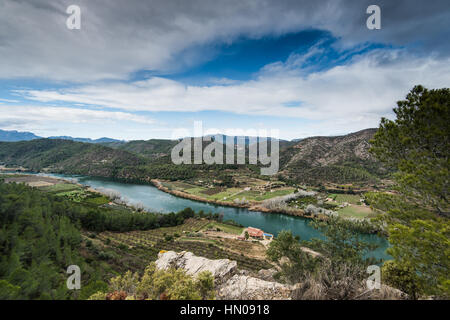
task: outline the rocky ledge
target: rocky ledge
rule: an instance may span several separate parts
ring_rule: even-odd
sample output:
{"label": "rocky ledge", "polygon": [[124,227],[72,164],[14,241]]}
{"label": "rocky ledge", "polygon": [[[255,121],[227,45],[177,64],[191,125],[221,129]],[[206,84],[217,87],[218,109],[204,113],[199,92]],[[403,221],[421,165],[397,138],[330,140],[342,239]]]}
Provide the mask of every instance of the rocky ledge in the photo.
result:
{"label": "rocky ledge", "polygon": [[184,269],[186,273],[195,277],[203,271],[210,271],[214,277],[216,286],[216,298],[230,300],[281,300],[290,299],[291,294],[294,287],[250,276],[246,272],[237,268],[237,263],[228,259],[211,260],[203,257],[195,256],[193,253],[184,251],[179,253],[172,251],[160,253],[156,262],[157,267],[164,270],[172,267],[177,269],[180,268]]}

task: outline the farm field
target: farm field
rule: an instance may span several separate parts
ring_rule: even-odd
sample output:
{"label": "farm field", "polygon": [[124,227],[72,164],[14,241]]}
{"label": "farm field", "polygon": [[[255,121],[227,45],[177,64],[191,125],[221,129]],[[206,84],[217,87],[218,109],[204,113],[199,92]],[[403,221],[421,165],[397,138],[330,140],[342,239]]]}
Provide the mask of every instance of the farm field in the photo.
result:
{"label": "farm field", "polygon": [[217,228],[224,232],[237,235],[241,235],[244,229],[244,227],[235,226],[227,224],[216,222],[215,221],[205,225],[207,226],[203,229],[209,229],[214,228],[212,229],[217,229]]}
{"label": "farm field", "polygon": [[261,186],[268,182],[261,180],[253,179],[239,187],[217,187],[219,186],[212,187],[196,185],[183,181],[178,181],[170,182],[166,181],[162,182],[162,185],[170,190],[182,191],[209,200],[216,200],[232,202],[237,199],[241,200],[244,198],[248,201],[261,201],[295,192],[295,188],[289,187],[280,187],[270,190],[264,190]]}
{"label": "farm field", "polygon": [[41,187],[40,189],[44,191],[53,193],[57,194],[67,192],[78,190],[80,190],[83,188],[79,186],[74,184],[66,183],[55,183],[55,184],[48,186]]}
{"label": "farm field", "polygon": [[35,187],[42,191],[54,194],[68,199],[75,202],[83,202],[98,206],[106,204],[110,201],[107,197],[97,193],[86,190],[86,188],[80,185],[63,180],[51,177],[33,175],[17,174],[13,175],[5,174],[1,176],[6,182],[17,183],[23,183],[33,187]]}
{"label": "farm field", "polygon": [[356,195],[352,194],[336,194],[334,198],[337,203],[341,204],[345,202],[349,203],[350,204],[354,204],[354,205],[358,204],[361,198],[361,196],[357,194]]}
{"label": "farm field", "polygon": [[[161,228],[145,231],[136,231],[123,233],[107,232],[103,232],[96,235],[92,241],[105,252],[111,252],[110,257],[111,261],[125,253],[122,263],[126,265],[131,270],[139,270],[138,266],[144,266],[157,258],[157,254],[162,250],[170,250],[178,252],[183,251],[188,251],[192,252],[196,255],[205,257],[211,259],[228,259],[237,261],[239,268],[256,272],[262,269],[270,268],[271,264],[261,259],[257,259],[247,256],[246,253],[255,253],[254,247],[258,247],[263,253],[259,256],[263,256],[265,250],[261,249],[262,245],[235,240],[200,236],[198,232],[205,229],[212,223],[217,223],[204,219],[188,219],[184,224],[174,227]],[[135,257],[134,261],[126,260],[128,253]],[[221,223],[216,224],[221,226],[225,229]]]}
{"label": "farm field", "polygon": [[349,218],[366,218],[375,213],[369,208],[371,207],[352,205],[351,205],[338,210],[338,214],[342,217]]}

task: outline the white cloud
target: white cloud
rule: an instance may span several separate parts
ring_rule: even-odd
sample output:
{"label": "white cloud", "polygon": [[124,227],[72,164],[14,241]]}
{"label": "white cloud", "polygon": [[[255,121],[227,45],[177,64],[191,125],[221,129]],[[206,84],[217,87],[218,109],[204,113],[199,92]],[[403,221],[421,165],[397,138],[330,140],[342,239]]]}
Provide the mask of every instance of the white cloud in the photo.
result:
{"label": "white cloud", "polygon": [[64,107],[51,107],[29,106],[5,106],[0,108],[1,112],[0,119],[3,123],[9,122],[14,123],[20,122],[23,123],[34,123],[45,122],[47,123],[53,121],[61,123],[61,122],[78,123],[104,124],[108,122],[121,121],[128,121],[143,124],[155,124],[154,120],[150,118],[129,113],[123,112],[83,109]]}
{"label": "white cloud", "polygon": [[[264,68],[256,80],[224,85],[200,86],[184,85],[175,81],[157,77],[142,81],[127,83],[112,83],[86,86],[54,91],[36,90],[20,91],[26,98],[44,102],[64,101],[64,102],[89,104],[130,111],[176,111],[192,112],[208,110],[223,111],[239,114],[293,117],[315,120],[361,119],[378,118],[389,113],[397,100],[402,99],[414,85],[419,84],[432,88],[450,86],[450,59],[446,58],[436,59],[432,57],[423,58],[410,55],[401,50],[383,50],[379,49],[360,56],[355,56],[350,63],[334,67],[328,70],[306,74],[292,59],[285,64],[279,63],[276,68]],[[291,101],[299,101],[301,106],[287,107]],[[305,57],[298,56],[299,61]]]}

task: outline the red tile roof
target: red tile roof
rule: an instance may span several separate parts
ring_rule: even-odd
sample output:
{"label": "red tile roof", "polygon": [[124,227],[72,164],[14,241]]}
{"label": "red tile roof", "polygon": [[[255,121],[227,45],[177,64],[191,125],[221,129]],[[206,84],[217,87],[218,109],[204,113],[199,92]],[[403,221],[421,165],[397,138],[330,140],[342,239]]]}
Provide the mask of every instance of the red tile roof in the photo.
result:
{"label": "red tile roof", "polygon": [[248,227],[247,229],[249,236],[256,237],[263,237],[263,231],[259,229],[251,227]]}

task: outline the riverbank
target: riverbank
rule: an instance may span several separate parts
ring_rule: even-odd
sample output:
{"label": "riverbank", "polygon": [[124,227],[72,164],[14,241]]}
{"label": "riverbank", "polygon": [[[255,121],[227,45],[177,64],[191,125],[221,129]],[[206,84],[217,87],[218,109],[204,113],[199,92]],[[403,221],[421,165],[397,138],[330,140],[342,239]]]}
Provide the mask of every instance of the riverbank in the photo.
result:
{"label": "riverbank", "polygon": [[174,196],[196,201],[217,205],[238,208],[244,208],[250,211],[260,212],[267,213],[272,213],[283,214],[311,219],[313,218],[322,220],[326,217],[322,215],[315,217],[310,215],[306,215],[304,210],[300,209],[290,208],[289,210],[281,209],[270,209],[263,206],[261,202],[253,201],[248,201],[248,203],[237,203],[226,201],[217,200],[209,199],[205,198],[185,192],[177,190],[172,190],[164,186],[162,181],[155,179],[150,179],[151,182],[158,190],[174,195]]}
{"label": "riverbank", "polygon": [[[255,221],[261,218],[260,227],[264,230],[272,230],[271,233],[278,233],[278,228],[272,228],[272,222],[268,223],[272,218],[282,225],[284,225],[283,229],[291,229],[293,224],[299,223],[299,228],[303,229],[305,226],[297,220],[291,221],[288,217],[304,219],[306,224],[310,221],[320,221],[327,220],[328,216],[323,213],[318,212],[306,214],[303,210],[286,206],[287,210],[275,207],[269,209],[264,206],[260,202],[252,200],[242,201],[224,201],[217,199],[207,199],[198,194],[191,194],[179,189],[169,187],[174,183],[156,179],[148,179],[137,184],[121,179],[117,179],[83,176],[64,176],[67,178],[75,178],[83,185],[92,187],[89,191],[103,194],[102,189],[113,189],[126,197],[122,198],[133,207],[143,209],[150,212],[159,212],[164,213],[177,212],[189,206],[196,211],[212,212],[216,212],[224,214],[226,219],[233,220],[244,225],[255,225]],[[362,219],[342,218],[347,221],[350,228],[357,232],[367,234],[377,234],[385,238],[386,234],[379,225],[375,225],[366,219]],[[147,188],[152,188],[162,194],[175,198],[180,200],[172,199],[156,194],[154,195],[159,198],[156,202],[149,194],[153,194],[152,190]],[[253,214],[247,215],[239,212],[246,211]],[[261,214],[266,215],[266,218],[262,218]],[[53,176],[55,174],[43,173]],[[129,189],[133,189],[132,193]],[[308,234],[307,238],[311,238]]]}
{"label": "riverbank", "polygon": [[[249,201],[245,203],[239,202],[235,202],[223,201],[215,199],[208,199],[203,197],[178,190],[173,190],[163,185],[164,181],[156,179],[151,179],[150,181],[158,190],[176,197],[217,206],[245,209],[249,211],[272,214],[277,214],[302,218],[309,220],[322,221],[329,219],[329,216],[324,213],[307,214],[304,210],[300,209],[290,208],[290,206],[287,210],[280,208],[269,209],[264,206],[259,202],[253,201]],[[358,232],[368,234],[377,234],[384,237],[386,236],[386,232],[378,225],[373,224],[369,219],[341,218],[347,222],[348,227]]]}

